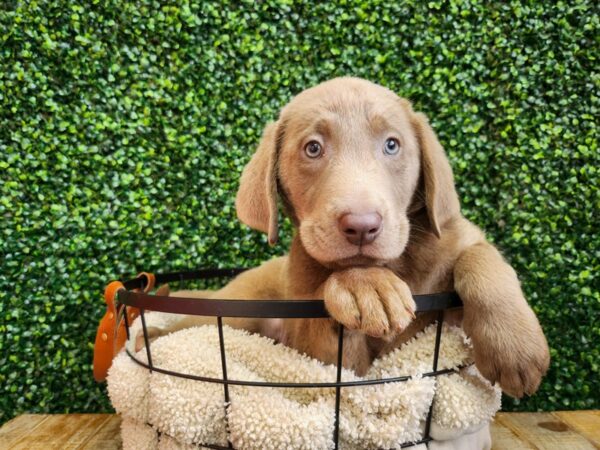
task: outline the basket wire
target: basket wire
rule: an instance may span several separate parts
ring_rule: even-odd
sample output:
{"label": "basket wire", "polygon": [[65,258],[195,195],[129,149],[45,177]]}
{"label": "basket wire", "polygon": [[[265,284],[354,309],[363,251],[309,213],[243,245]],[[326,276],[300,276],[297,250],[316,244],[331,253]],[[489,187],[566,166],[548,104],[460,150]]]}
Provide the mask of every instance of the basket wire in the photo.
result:
{"label": "basket wire", "polygon": [[[126,347],[126,352],[132,360],[150,371],[192,380],[221,384],[223,388],[224,407],[230,404],[229,385],[261,387],[292,388],[335,388],[334,429],[333,441],[335,450],[339,448],[339,433],[341,389],[345,387],[370,385],[408,381],[412,376],[405,376],[342,382],[344,331],[343,325],[338,325],[337,366],[335,382],[317,383],[263,382],[240,380],[230,380],[227,375],[227,362],[224,339],[223,324],[223,317],[236,317],[325,318],[329,317],[321,300],[300,301],[296,300],[226,300],[168,297],[157,296],[132,291],[144,287],[148,280],[143,276],[124,282],[125,289],[117,292],[119,308],[123,308],[125,325],[128,341],[130,336],[127,306],[139,308],[146,354],[147,363],[139,359]],[[214,378],[172,371],[154,365],[152,361],[151,345],[146,324],[145,309],[156,311],[182,313],[216,317],[219,340],[222,378]],[[437,322],[432,367],[432,371],[422,374],[423,377],[434,377],[458,371],[465,366],[438,370],[438,364],[445,309],[463,306],[460,299],[455,293],[415,296],[418,314],[427,311],[437,311]],[[171,273],[155,276],[158,283],[178,281],[182,284],[184,280],[231,277],[240,273],[246,269],[203,269],[196,271]],[[403,443],[399,448],[406,448],[432,441],[430,434],[434,399],[432,400],[427,414],[422,438],[416,441]],[[228,447],[203,442],[201,447],[219,450],[234,449],[228,438]],[[303,306],[308,304],[313,307],[303,311]],[[277,306],[273,312],[273,305]],[[252,305],[256,308],[247,308]],[[177,302],[181,302],[178,308]]]}

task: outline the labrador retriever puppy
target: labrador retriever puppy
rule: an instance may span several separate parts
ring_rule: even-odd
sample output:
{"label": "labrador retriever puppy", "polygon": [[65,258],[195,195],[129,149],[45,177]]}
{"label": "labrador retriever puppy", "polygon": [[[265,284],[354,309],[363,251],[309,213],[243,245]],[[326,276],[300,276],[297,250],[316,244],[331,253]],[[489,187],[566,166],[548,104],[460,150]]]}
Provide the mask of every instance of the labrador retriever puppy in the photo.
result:
{"label": "labrador retriever puppy", "polygon": [[[277,121],[267,125],[255,154],[243,172],[236,200],[237,216],[250,227],[267,233],[270,244],[277,242],[279,202],[297,229],[288,254],[243,273],[219,291],[201,293],[216,298],[310,299],[323,298],[332,319],[263,320],[231,319],[226,323],[270,336],[327,363],[336,363],[338,322],[347,328],[343,365],[363,375],[374,358],[398,346],[435,319],[428,314],[415,318],[412,295],[455,290],[465,303],[458,319],[473,341],[475,363],[482,374],[515,398],[534,393],[549,365],[548,346],[538,320],[523,295],[517,275],[495,247],[486,240],[482,231],[462,216],[449,161],[425,115],[414,111],[410,102],[383,87],[358,78],[336,78],[302,92],[283,108]],[[184,317],[167,330],[151,329],[152,337],[204,322],[206,318]],[[199,292],[183,291],[174,295],[200,296]],[[144,344],[138,335],[138,348]]]}

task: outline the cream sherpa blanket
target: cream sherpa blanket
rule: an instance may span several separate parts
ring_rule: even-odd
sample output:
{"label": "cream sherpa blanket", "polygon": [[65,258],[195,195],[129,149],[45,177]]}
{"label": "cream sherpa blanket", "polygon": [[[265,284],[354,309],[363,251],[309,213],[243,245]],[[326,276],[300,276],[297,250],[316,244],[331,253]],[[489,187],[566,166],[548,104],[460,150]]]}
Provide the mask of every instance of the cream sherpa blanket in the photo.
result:
{"label": "cream sherpa blanket", "polygon": [[[131,360],[127,354],[121,352],[115,359],[108,375],[108,392],[113,405],[123,418],[122,432],[124,449],[193,449],[204,443],[226,446],[228,437],[236,449],[333,449],[335,389],[230,386],[230,403],[225,409],[222,385],[185,379],[148,371]],[[406,344],[374,362],[365,379],[412,375],[411,379],[405,382],[342,388],[340,412],[340,449],[399,448],[400,444],[421,439],[429,406],[434,398],[431,436],[436,440],[428,444],[429,449],[490,449],[488,424],[500,406],[500,389],[492,386],[471,366],[456,373],[436,377],[423,377],[419,374],[431,371],[436,325],[432,325]],[[288,382],[333,382],[336,376],[336,366],[324,364],[270,339],[224,326],[228,378],[238,380]],[[153,364],[164,369],[214,378],[222,378],[218,333],[216,326],[204,326],[184,330],[159,338],[151,344]],[[438,367],[452,368],[470,363],[470,343],[460,328],[444,325]],[[158,313],[146,313],[147,325],[158,325],[165,315]],[[360,380],[353,372],[343,369],[342,381]],[[134,337],[140,327],[138,318],[130,334]],[[136,357],[146,362],[146,350],[141,350]]]}

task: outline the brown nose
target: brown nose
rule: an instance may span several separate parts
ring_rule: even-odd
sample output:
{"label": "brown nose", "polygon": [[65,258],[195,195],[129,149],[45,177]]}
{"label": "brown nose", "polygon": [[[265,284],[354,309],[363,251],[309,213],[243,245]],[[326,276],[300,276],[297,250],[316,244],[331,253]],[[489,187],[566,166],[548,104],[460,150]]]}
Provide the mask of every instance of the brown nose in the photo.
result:
{"label": "brown nose", "polygon": [[338,224],[339,229],[351,244],[358,245],[365,245],[373,242],[380,233],[382,228],[382,217],[376,212],[364,214],[356,214],[348,213],[340,217]]}

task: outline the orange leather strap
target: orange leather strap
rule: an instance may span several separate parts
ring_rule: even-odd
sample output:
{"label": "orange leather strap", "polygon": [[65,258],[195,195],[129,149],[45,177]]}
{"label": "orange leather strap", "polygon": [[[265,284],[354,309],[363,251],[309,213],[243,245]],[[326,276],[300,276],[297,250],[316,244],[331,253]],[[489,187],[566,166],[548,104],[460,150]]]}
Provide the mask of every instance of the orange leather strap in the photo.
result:
{"label": "orange leather strap", "polygon": [[115,354],[115,348],[119,348],[125,343],[126,337],[125,329],[117,326],[117,322],[118,318],[115,303],[115,297],[117,292],[121,289],[125,289],[123,285],[120,281],[113,281],[105,287],[104,297],[107,307],[105,314],[99,324],[97,331],[94,348],[93,369],[94,377],[96,381],[104,381]]}
{"label": "orange leather strap", "polygon": [[152,273],[146,272],[142,272],[138,274],[136,278],[145,277],[146,277],[147,282],[143,290],[144,293],[147,293],[153,289],[155,285],[156,279],[155,275]]}
{"label": "orange leather strap", "polygon": [[[117,292],[121,289],[125,289],[124,285],[119,281],[113,281],[106,286],[104,294],[104,298],[107,306],[106,312],[99,324],[96,336],[94,348],[93,371],[95,380],[100,382],[105,380],[114,357],[123,347],[126,341],[127,336],[125,326],[125,322],[120,315],[116,308],[115,299]],[[147,272],[141,272],[138,277],[144,276],[147,281],[142,292],[147,293],[154,288],[156,279],[154,274]],[[127,310],[128,317],[127,318],[129,325],[139,316],[139,309],[134,307],[128,307]]]}

